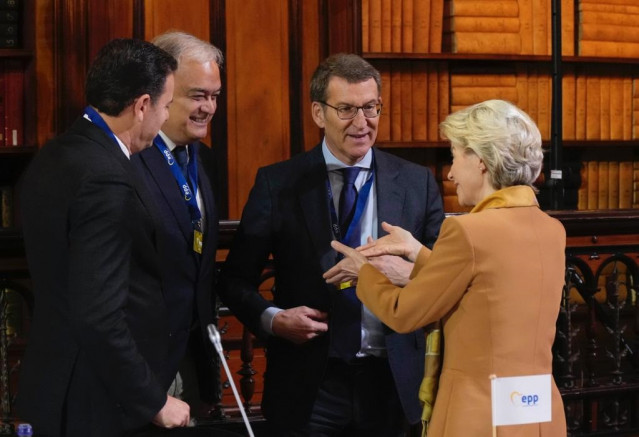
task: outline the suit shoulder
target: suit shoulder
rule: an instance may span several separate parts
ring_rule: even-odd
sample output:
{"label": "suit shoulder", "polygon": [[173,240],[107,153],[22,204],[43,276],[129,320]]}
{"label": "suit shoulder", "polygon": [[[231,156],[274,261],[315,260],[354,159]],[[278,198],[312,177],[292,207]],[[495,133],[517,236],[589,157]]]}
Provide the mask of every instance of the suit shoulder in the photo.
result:
{"label": "suit shoulder", "polygon": [[388,164],[400,169],[403,173],[404,171],[425,174],[432,174],[432,171],[427,167],[397,156],[379,149],[375,148],[375,154],[378,159],[384,159]]}
{"label": "suit shoulder", "polygon": [[305,152],[294,156],[286,160],[281,161],[262,167],[258,169],[258,176],[261,175],[271,180],[285,180],[290,182],[291,179],[298,179],[306,176],[313,172],[320,171],[326,172],[326,167],[324,161],[315,159],[311,156],[311,152]]}
{"label": "suit shoulder", "polygon": [[[34,157],[32,164],[37,167],[55,168],[57,172],[80,175],[94,175],[124,173],[124,169],[117,160],[114,154],[101,141],[101,131],[95,132],[94,130],[99,128],[93,126],[90,122],[86,121],[87,125],[84,125],[83,129],[77,129],[78,122],[65,132],[47,143]],[[116,148],[115,152],[122,153],[116,144],[108,146]]]}

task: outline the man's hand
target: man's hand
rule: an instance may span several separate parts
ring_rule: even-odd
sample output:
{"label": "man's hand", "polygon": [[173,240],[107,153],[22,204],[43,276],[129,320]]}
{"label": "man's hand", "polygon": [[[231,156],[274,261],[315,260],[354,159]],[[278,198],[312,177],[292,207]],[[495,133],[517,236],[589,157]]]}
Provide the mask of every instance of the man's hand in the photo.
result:
{"label": "man's hand", "polygon": [[184,427],[189,424],[190,416],[190,408],[188,404],[178,399],[171,396],[167,396],[167,401],[163,407],[152,420],[152,423],[158,426],[165,428]]}
{"label": "man's hand", "polygon": [[344,255],[343,259],[322,275],[328,284],[338,284],[348,282],[350,281],[351,285],[352,286],[356,285],[360,269],[364,264],[368,262],[367,258],[356,250],[339,242],[334,239],[331,243],[332,248],[343,255]]}
{"label": "man's hand", "polygon": [[383,255],[381,256],[369,258],[369,262],[389,279],[394,285],[402,287],[406,285],[409,281],[414,264],[401,258],[401,257],[389,255]]}
{"label": "man's hand", "polygon": [[273,333],[277,336],[284,338],[296,344],[301,344],[317,337],[328,330],[326,313],[304,306],[279,311],[273,318],[272,327]]}

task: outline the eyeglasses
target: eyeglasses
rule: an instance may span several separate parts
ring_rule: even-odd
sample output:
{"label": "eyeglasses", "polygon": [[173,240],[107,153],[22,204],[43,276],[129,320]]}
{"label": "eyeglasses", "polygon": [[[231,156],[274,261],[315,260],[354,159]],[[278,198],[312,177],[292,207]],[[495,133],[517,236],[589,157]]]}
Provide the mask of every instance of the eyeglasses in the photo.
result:
{"label": "eyeglasses", "polygon": [[329,104],[323,101],[318,102],[336,110],[339,119],[344,120],[348,120],[352,119],[356,117],[359,110],[362,109],[363,115],[367,118],[374,118],[378,117],[381,113],[382,107],[382,103],[370,103],[363,106],[356,106],[344,105],[336,107]]}

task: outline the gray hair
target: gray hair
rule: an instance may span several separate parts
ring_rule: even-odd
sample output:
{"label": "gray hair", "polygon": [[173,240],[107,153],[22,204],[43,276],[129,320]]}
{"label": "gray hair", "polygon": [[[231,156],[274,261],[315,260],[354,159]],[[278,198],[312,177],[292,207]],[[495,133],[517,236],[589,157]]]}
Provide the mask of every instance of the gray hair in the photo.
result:
{"label": "gray hair", "polygon": [[202,63],[214,61],[221,69],[223,62],[223,55],[220,49],[208,42],[202,40],[188,33],[177,31],[172,31],[161,34],[152,40],[153,44],[163,49],[171,55],[180,63],[186,60],[193,60]]}
{"label": "gray hair", "polygon": [[523,111],[511,103],[501,100],[489,100],[468,107],[449,115],[440,125],[441,136],[451,141],[452,146],[462,149],[465,153],[472,151],[483,161],[486,166],[494,188],[499,189],[515,185],[527,185],[535,189],[533,184],[541,172],[543,159],[542,141],[540,131],[532,119]]}

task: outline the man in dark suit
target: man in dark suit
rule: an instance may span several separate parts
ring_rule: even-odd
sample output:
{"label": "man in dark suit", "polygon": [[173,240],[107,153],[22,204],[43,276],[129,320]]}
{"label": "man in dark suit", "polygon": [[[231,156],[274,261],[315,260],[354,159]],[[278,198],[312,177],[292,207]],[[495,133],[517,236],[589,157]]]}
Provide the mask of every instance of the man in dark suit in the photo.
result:
{"label": "man in dark suit", "polygon": [[168,350],[167,309],[160,282],[160,268],[156,251],[156,229],[146,189],[136,178],[129,157],[149,146],[167,117],[173,93],[176,62],[169,54],[149,43],[131,39],[116,39],[104,46],[89,69],[86,85],[87,106],[83,117],[78,118],[68,131],[45,145],[34,158],[25,175],[21,201],[25,247],[34,289],[35,307],[18,389],[17,411],[21,419],[31,422],[37,435],[54,436],[118,436],[152,421],[164,427],[185,426],[190,418],[187,403],[168,396],[160,378]]}
{"label": "man in dark suit", "polygon": [[[212,150],[199,141],[207,135],[208,126],[217,108],[217,98],[221,90],[220,68],[224,60],[221,51],[209,43],[182,32],[169,32],[154,38],[153,43],[173,56],[179,62],[175,75],[175,90],[169,118],[151,147],[133,157],[132,161],[140,172],[156,204],[157,220],[161,225],[159,236],[159,251],[163,268],[162,275],[164,294],[170,308],[167,321],[172,335],[163,378],[168,383],[175,379],[171,392],[188,402],[194,415],[204,414],[206,406],[215,403],[219,390],[218,372],[213,365],[215,352],[206,334],[207,325],[214,322],[215,297],[214,292],[215,265],[218,231],[218,216],[215,204],[212,176],[205,164]],[[185,155],[186,175],[179,168],[179,150]],[[184,192],[185,186],[193,195]]]}
{"label": "man in dark suit", "polygon": [[[342,284],[339,288],[326,284],[321,275],[339,260],[330,243],[334,238],[357,246],[381,235],[381,222],[400,223],[429,247],[436,239],[443,216],[442,202],[434,177],[429,170],[373,148],[382,106],[380,73],[360,56],[341,54],[327,58],[316,70],[311,81],[312,116],[317,125],[324,130],[324,141],[309,152],[259,170],[223,271],[223,282],[217,290],[223,301],[255,334],[268,337],[263,412],[276,436],[354,435],[402,436],[405,422],[419,423],[421,411],[417,393],[424,373],[424,335],[422,331],[400,335],[386,327],[355,299],[353,284]],[[267,301],[258,293],[259,277],[270,255],[275,269],[274,302]],[[412,266],[405,261],[378,263],[379,268],[399,282],[406,279]]]}

